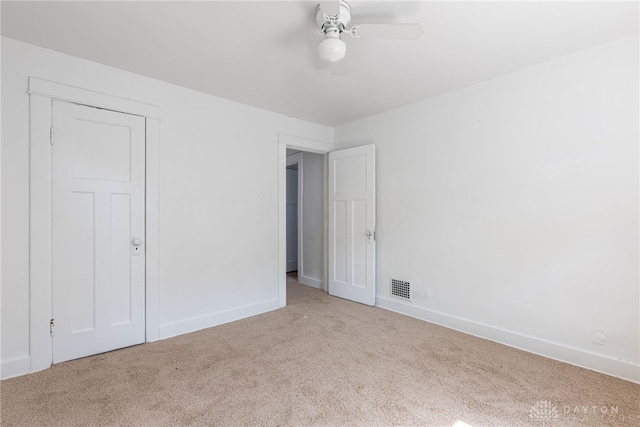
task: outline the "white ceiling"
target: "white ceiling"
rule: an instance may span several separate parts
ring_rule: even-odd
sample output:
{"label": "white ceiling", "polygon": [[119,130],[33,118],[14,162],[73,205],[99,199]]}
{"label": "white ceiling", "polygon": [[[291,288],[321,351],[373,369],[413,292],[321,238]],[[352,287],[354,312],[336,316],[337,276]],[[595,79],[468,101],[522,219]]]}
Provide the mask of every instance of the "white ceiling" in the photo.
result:
{"label": "white ceiling", "polygon": [[547,60],[639,32],[639,2],[547,2],[510,2],[352,1],[352,23],[419,22],[426,32],[419,41],[371,40],[346,38],[349,75],[342,77],[333,76],[317,55],[317,46],[322,37],[313,19],[317,1],[236,1],[203,2],[2,2],[2,35],[247,104],[321,124],[336,125],[477,83]]}

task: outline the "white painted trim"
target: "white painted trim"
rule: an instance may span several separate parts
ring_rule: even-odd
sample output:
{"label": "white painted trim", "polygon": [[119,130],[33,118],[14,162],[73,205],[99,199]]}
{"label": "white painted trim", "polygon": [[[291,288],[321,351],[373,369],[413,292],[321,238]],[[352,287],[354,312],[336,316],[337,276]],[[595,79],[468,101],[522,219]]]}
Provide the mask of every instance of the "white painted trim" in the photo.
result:
{"label": "white painted trim", "polygon": [[[286,152],[287,148],[296,149],[303,151],[325,154],[335,149],[335,144],[281,133],[278,133],[278,140],[278,237],[278,304],[280,308],[286,306],[286,170],[287,160]],[[325,226],[324,251],[326,254],[326,228]]]}
{"label": "white painted trim", "polygon": [[496,342],[542,356],[634,382],[640,384],[640,366],[632,363],[619,360],[562,344],[506,330],[489,325],[427,309],[389,298],[377,296],[376,305],[382,308],[452,329],[481,338]]}
{"label": "white painted trim", "polygon": [[304,184],[304,158],[302,153],[300,153],[300,158],[298,161],[297,202],[297,264],[298,268],[297,270],[298,282],[305,271],[304,262]]}
{"label": "white painted trim", "polygon": [[30,305],[29,327],[30,333],[30,372],[38,371],[50,367],[52,362],[52,346],[49,325],[52,315],[52,295],[51,291],[52,275],[52,267],[51,236],[52,232],[51,187],[52,166],[51,147],[49,142],[52,113],[52,98],[30,95],[30,180],[29,233]]}
{"label": "white painted trim", "polygon": [[279,143],[278,148],[278,237],[278,306],[282,308],[286,306],[286,227],[286,152],[287,146]]}
{"label": "white painted trim", "polygon": [[[0,243],[0,279],[2,276],[2,265],[4,264],[1,260],[5,259],[1,255],[2,250],[2,246]],[[0,236],[2,236],[2,219],[1,221],[2,211],[1,207],[2,203],[2,197],[0,197]],[[2,364],[0,360],[0,379],[4,378],[3,377],[3,373]],[[2,165],[1,159],[2,145],[0,143],[0,165]],[[0,100],[3,99],[1,94],[2,90],[1,83],[0,85]],[[1,109],[1,101],[0,104],[0,123],[2,118]],[[1,64],[2,60],[0,54],[0,69],[2,70]],[[1,285],[0,283],[0,295],[3,293]],[[0,176],[0,189],[1,187],[1,183],[2,179]],[[1,319],[0,322],[0,331],[2,330],[1,325]],[[1,348],[1,339],[0,337],[0,350]],[[0,50],[2,43],[0,40]],[[0,316],[0,320],[1,318],[3,316]],[[10,370],[12,368],[9,368],[9,372]],[[1,75],[1,71],[0,71],[0,75]],[[6,292],[5,297],[6,299]],[[1,171],[1,166],[0,169]],[[1,283],[1,278],[0,281]]]}
{"label": "white painted trim", "polygon": [[158,119],[160,118],[160,107],[125,98],[110,95],[89,90],[47,80],[30,76],[28,84],[28,93],[32,95],[39,95],[47,97],[89,106],[102,108],[125,113]]}
{"label": "white painted trim", "polygon": [[160,123],[158,119],[146,118],[146,125],[146,202],[145,215],[146,223],[145,227],[146,243],[145,312],[146,317],[145,338],[148,343],[159,339],[159,306],[160,302],[159,287],[160,244],[159,239],[159,182],[160,174],[159,170],[160,156]]}
{"label": "white painted trim", "polygon": [[10,378],[23,375],[29,373],[31,365],[31,361],[29,356],[22,356],[3,361],[0,365],[0,378],[4,380]]}
{"label": "white painted trim", "polygon": [[323,290],[324,288],[324,284],[322,280],[314,278],[309,276],[299,275],[298,282],[302,284],[306,285],[319,289]]}
{"label": "white painted trim", "polygon": [[298,163],[303,157],[303,153],[299,152],[294,154],[293,154],[286,157],[286,165],[287,167]]}
{"label": "white painted trim", "polygon": [[40,79],[29,76],[30,122],[30,197],[29,216],[30,250],[29,254],[30,298],[29,329],[30,333],[29,366],[28,373],[42,370],[51,366],[52,356],[52,343],[48,324],[52,315],[52,250],[51,246],[52,224],[51,199],[51,178],[52,174],[50,138],[49,134],[52,123],[52,103],[54,99],[67,101],[135,115],[153,114],[147,118],[146,131],[146,207],[146,278],[146,321],[147,341],[157,340],[159,335],[158,305],[159,237],[158,222],[159,154],[159,108],[135,101],[111,96]]}
{"label": "white painted trim", "polygon": [[282,133],[278,133],[278,143],[284,145],[289,148],[309,152],[325,154],[331,151],[335,150],[335,145],[332,143],[314,140],[302,137]]}
{"label": "white painted trim", "polygon": [[324,276],[322,279],[322,287],[321,289],[328,293],[328,279],[329,275],[328,266],[328,198],[328,156],[326,153],[323,157],[323,201],[322,199],[324,213],[323,211],[323,268]]}
{"label": "white painted trim", "polygon": [[279,308],[279,301],[275,299],[265,301],[218,312],[206,314],[179,321],[161,325],[159,335],[160,339],[168,338],[220,325],[275,310]]}

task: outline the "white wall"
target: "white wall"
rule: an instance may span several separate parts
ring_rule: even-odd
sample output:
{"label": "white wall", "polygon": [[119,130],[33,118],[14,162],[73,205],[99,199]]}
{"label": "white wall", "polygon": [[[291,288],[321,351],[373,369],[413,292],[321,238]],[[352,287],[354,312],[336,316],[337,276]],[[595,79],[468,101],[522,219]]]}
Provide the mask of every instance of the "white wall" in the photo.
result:
{"label": "white wall", "polygon": [[[375,142],[377,153],[377,303],[381,306],[606,373],[639,381],[639,179],[638,37],[629,37],[431,99],[336,128],[336,147],[341,148]],[[390,276],[410,280],[414,288],[414,302],[404,304],[390,296]]]}
{"label": "white wall", "polygon": [[302,266],[299,276],[300,282],[317,288],[324,288],[324,263],[323,231],[324,213],[323,196],[324,188],[323,181],[324,155],[305,152],[303,156],[303,216],[302,229],[303,235]]}
{"label": "white wall", "polygon": [[[475,86],[342,126],[335,131],[340,148],[373,142],[377,145],[377,215],[378,305],[580,365],[639,381],[639,298],[638,38],[628,38],[543,64]],[[4,38],[2,42],[2,219],[1,352],[2,367],[29,359],[28,170],[29,153],[27,76],[34,76],[161,106],[160,225],[160,335],[166,337],[277,306],[278,228],[278,132],[329,142],[334,139],[331,128],[304,122]],[[414,289],[414,303],[402,304],[389,297],[389,277],[411,279]],[[595,331],[605,331],[604,341]]]}
{"label": "white wall", "polygon": [[2,322],[1,355],[3,372],[16,372],[15,366],[28,366],[29,350],[29,266],[28,262],[29,162],[29,98],[26,92],[28,75],[161,106],[160,160],[160,337],[167,337],[277,307],[278,289],[278,132],[329,142],[334,138],[332,129],[229,101],[2,37],[2,253],[1,318]]}

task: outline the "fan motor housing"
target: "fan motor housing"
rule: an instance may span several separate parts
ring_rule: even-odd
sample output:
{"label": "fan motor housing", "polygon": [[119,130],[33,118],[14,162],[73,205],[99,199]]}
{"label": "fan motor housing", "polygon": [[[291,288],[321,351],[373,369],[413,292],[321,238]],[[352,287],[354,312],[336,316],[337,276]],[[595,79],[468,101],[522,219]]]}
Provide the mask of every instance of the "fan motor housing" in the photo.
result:
{"label": "fan motor housing", "polygon": [[338,16],[333,19],[331,19],[335,17],[328,16],[324,13],[321,7],[321,4],[318,5],[316,12],[316,22],[319,27],[324,31],[328,27],[339,27],[340,32],[341,31],[348,27],[351,20],[351,8],[349,4],[344,0],[340,0],[340,11]]}

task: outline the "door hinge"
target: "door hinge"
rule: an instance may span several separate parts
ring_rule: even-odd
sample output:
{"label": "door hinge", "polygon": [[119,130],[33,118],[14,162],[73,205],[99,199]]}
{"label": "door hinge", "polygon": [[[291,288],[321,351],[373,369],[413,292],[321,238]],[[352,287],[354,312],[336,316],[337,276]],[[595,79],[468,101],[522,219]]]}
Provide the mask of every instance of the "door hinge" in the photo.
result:
{"label": "door hinge", "polygon": [[54,333],[54,319],[51,319],[50,322],[50,335],[53,335]]}
{"label": "door hinge", "polygon": [[55,131],[54,127],[51,127],[50,130],[50,144],[53,145],[54,143]]}

